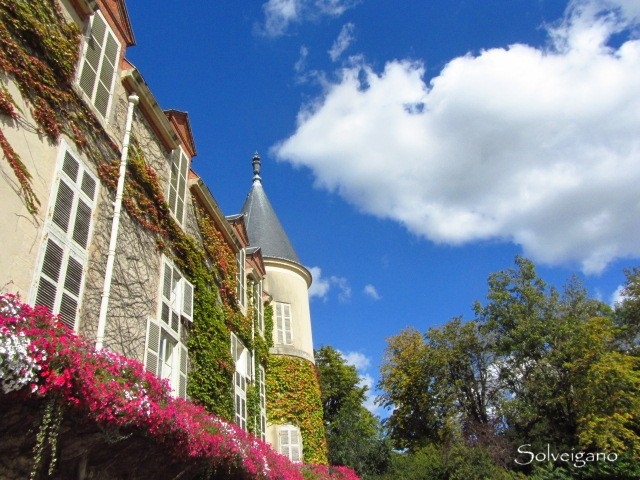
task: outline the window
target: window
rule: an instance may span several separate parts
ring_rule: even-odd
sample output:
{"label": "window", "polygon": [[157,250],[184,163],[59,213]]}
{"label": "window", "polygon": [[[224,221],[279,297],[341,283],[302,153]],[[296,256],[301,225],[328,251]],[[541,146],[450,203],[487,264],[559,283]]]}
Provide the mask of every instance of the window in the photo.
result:
{"label": "window", "polygon": [[279,453],[289,458],[293,462],[302,462],[302,442],[299,428],[292,425],[284,425],[279,428],[279,442],[278,449]]}
{"label": "window", "polygon": [[160,306],[160,322],[153,319],[148,319],[145,363],[147,370],[168,381],[175,394],[182,398],[186,398],[186,390],[188,366],[188,354],[186,346],[187,335],[193,315],[193,286],[180,273],[167,258],[163,258],[162,287]]}
{"label": "window", "polygon": [[252,357],[248,349],[242,343],[235,334],[231,333],[231,351],[232,357],[235,363],[234,382],[234,395],[235,421],[242,429],[247,430],[247,385],[250,381],[252,376]]}
{"label": "window", "polygon": [[87,252],[92,226],[92,218],[97,196],[97,180],[76,157],[69,152],[63,144],[63,148],[56,178],[56,184],[53,193],[50,210],[45,227],[45,237],[36,282],[34,304],[48,306],[52,313],[60,314],[62,320],[70,327],[77,330],[77,317],[84,280],[84,271],[88,256]]}
{"label": "window", "polygon": [[187,156],[180,147],[172,151],[170,162],[170,177],[167,197],[169,205],[178,222],[182,225],[184,220],[185,202],[185,198],[188,174],[189,160]]}
{"label": "window", "polygon": [[91,18],[89,28],[84,47],[78,79],[78,85],[103,118],[107,117],[111,101],[117,70],[120,45],[101,13],[97,11]]}
{"label": "window", "polygon": [[276,320],[277,343],[283,345],[293,345],[292,336],[292,329],[291,308],[289,304],[277,302],[274,302],[274,312]]}
{"label": "window", "polygon": [[264,367],[259,366],[258,370],[257,381],[257,386],[259,394],[260,405],[259,420],[256,424],[259,430],[256,434],[261,440],[266,441],[266,377]]}
{"label": "window", "polygon": [[264,311],[262,297],[263,290],[262,289],[262,282],[260,281],[254,284],[254,303],[256,311],[257,316],[258,328],[260,335],[264,336],[264,331],[265,327],[264,322]]}
{"label": "window", "polygon": [[237,273],[236,277],[237,285],[237,293],[238,301],[242,307],[246,306],[246,272],[245,268],[246,260],[246,253],[245,249],[241,249],[236,256],[237,268]]}

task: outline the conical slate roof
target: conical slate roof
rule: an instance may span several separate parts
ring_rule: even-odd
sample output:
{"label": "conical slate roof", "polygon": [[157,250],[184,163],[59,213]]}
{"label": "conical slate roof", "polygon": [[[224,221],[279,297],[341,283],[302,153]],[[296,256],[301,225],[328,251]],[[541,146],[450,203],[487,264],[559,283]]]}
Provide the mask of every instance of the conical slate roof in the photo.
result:
{"label": "conical slate roof", "polygon": [[245,215],[245,222],[251,246],[260,247],[263,257],[283,259],[301,264],[263,188],[260,173],[260,156],[256,153],[253,158],[253,184],[240,213]]}

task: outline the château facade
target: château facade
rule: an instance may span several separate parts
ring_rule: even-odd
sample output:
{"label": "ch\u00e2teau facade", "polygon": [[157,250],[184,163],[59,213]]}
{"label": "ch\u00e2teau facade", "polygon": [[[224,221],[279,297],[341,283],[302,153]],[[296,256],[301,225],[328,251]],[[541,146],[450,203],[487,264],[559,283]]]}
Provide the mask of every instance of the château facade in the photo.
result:
{"label": "ch\u00e2teau facade", "polygon": [[102,347],[143,362],[147,370],[168,381],[175,396],[190,399],[270,443],[272,447],[295,462],[327,463],[318,381],[315,373],[308,289],[313,278],[298,258],[262,186],[260,157],[254,155],[252,187],[239,214],[225,216],[191,162],[198,154],[187,112],[161,109],[137,68],[126,59],[127,48],[136,44],[124,0],[0,0],[0,108],[1,182],[0,284],[2,293],[18,293],[26,303],[46,306],[72,329]]}

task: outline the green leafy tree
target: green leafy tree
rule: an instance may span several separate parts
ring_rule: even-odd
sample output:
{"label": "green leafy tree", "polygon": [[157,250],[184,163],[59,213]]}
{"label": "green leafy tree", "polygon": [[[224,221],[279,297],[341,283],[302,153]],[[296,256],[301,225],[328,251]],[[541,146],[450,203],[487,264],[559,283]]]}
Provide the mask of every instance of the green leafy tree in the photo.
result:
{"label": "green leafy tree", "polygon": [[400,456],[394,456],[390,469],[400,478],[417,464],[431,472],[426,478],[476,478],[465,466],[464,458],[481,458],[487,462],[482,469],[486,478],[497,478],[505,468],[515,469],[513,458],[518,446],[528,444],[531,451],[543,451],[549,443],[556,452],[615,452],[621,459],[614,464],[592,465],[579,471],[569,465],[531,465],[527,472],[537,478],[634,478],[640,458],[640,359],[638,345],[640,326],[640,269],[628,270],[623,300],[614,312],[605,304],[590,297],[578,277],[571,278],[561,292],[549,286],[538,275],[532,261],[517,256],[515,267],[489,275],[487,302],[474,304],[476,319],[467,323],[457,318],[424,334],[410,328],[389,339],[381,372],[381,404],[395,408],[386,424],[396,447],[405,450]]}
{"label": "green leafy tree", "polygon": [[616,324],[619,328],[618,335],[618,339],[623,348],[630,351],[635,354],[640,354],[640,268],[636,267],[632,269],[625,270],[626,280],[625,284],[621,292],[622,296],[622,300],[616,305],[615,314]]}
{"label": "green leafy tree", "polygon": [[319,375],[329,461],[333,465],[345,465],[351,467],[364,479],[385,470],[391,451],[389,443],[383,435],[380,420],[362,405],[366,399],[367,387],[360,386],[360,377],[355,367],[347,364],[343,356],[331,346],[324,346],[315,352],[316,364]]}
{"label": "green leafy tree", "polygon": [[377,397],[377,402],[386,408],[392,409],[392,414],[385,420],[385,426],[393,443],[395,448],[402,450],[406,449],[413,451],[430,443],[440,441],[441,435],[446,429],[448,415],[447,406],[443,401],[436,380],[439,368],[432,360],[422,334],[413,328],[409,328],[388,339],[378,386],[382,393]]}

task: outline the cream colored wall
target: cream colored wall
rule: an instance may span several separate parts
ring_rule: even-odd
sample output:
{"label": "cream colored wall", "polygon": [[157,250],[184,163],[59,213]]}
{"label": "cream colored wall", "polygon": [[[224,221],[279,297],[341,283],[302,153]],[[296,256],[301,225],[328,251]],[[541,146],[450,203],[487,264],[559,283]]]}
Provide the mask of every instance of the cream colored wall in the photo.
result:
{"label": "cream colored wall", "polygon": [[307,280],[304,275],[305,271],[299,266],[290,262],[265,259],[266,272],[265,289],[275,302],[287,303],[291,305],[293,350],[290,346],[282,346],[277,343],[277,333],[274,324],[274,353],[297,355],[314,362],[313,349],[313,344]]}
{"label": "cream colored wall", "polygon": [[[31,175],[31,185],[40,203],[40,207],[35,217],[28,212],[21,194],[21,186],[3,153],[0,159],[0,197],[1,201],[0,216],[0,291],[20,294],[24,300],[28,300],[42,235],[42,229],[49,201],[51,184],[53,179],[59,147],[42,140],[36,129],[17,125],[16,122],[5,116],[0,116],[0,125],[3,134]],[[28,106],[24,103],[18,90],[12,81],[8,81],[7,88],[21,111],[28,126],[34,126],[35,122],[30,115]]]}

